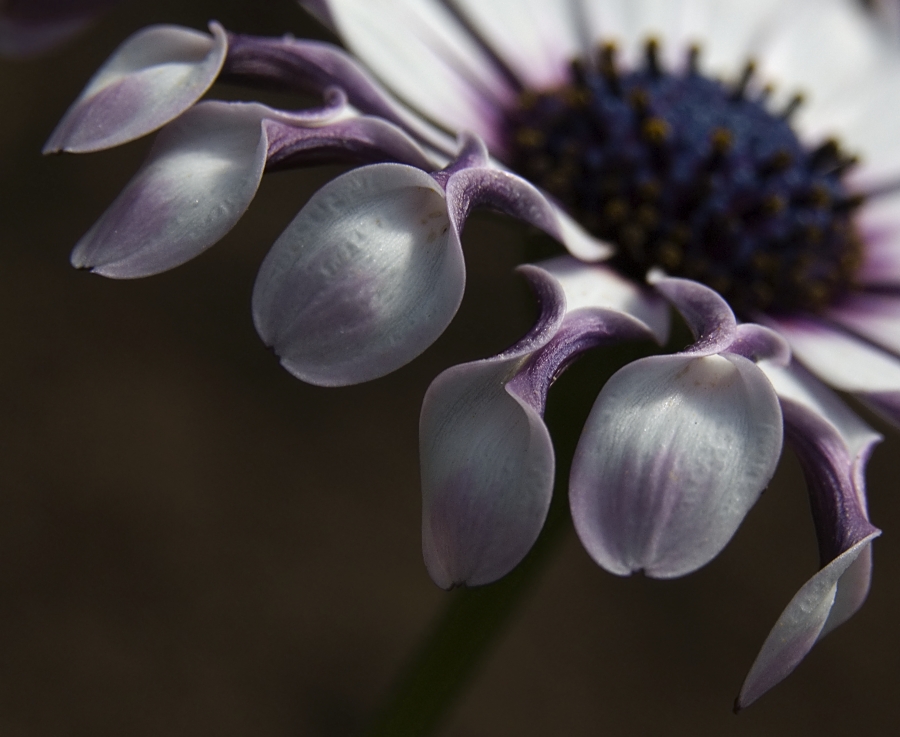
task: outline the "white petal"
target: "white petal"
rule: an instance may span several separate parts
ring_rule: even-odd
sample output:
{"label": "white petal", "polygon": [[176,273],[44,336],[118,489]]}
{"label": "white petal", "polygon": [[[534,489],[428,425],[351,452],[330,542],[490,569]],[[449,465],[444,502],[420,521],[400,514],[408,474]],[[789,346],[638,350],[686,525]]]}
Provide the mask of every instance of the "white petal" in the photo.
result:
{"label": "white petal", "polygon": [[279,238],[262,264],[254,289],[253,304],[254,322],[263,340],[274,348],[286,368],[301,380],[320,385],[342,385],[362,382],[390,373],[419,355],[443,332],[458,308],[464,287],[464,268],[458,235],[451,226],[442,188],[426,173],[413,167],[396,164],[378,164],[349,171],[317,192]]}
{"label": "white petal", "polygon": [[433,0],[330,0],[328,9],[340,35],[352,51],[368,65],[385,83],[410,104],[436,121],[455,130],[472,130],[486,140],[492,148],[501,146],[499,106],[512,104],[513,92],[491,60],[446,9]]}
{"label": "white petal", "polygon": [[[792,672],[813,646],[826,632],[826,624],[835,608],[839,617],[846,614],[838,604],[836,597],[839,585],[843,586],[842,578],[863,553],[867,551],[872,541],[879,533],[873,533],[837,558],[811,578],[794,597],[779,618],[766,640],[747,677],[737,701],[738,708],[746,707]],[[848,585],[858,580],[858,572],[851,572],[851,580]],[[829,631],[835,625],[828,625]]]}
{"label": "white petal", "polygon": [[481,0],[459,0],[457,4],[467,19],[471,21],[492,48],[516,73],[526,86],[535,89],[554,87],[568,81],[569,62],[582,54],[578,23],[571,3],[564,0],[494,0],[488,3]]}
{"label": "white petal", "polygon": [[851,336],[811,319],[795,318],[791,319],[770,320],[772,326],[788,340],[795,357],[821,379],[835,388],[850,392],[887,392],[900,390],[900,360]]}
{"label": "white petal", "polygon": [[109,208],[76,246],[72,255],[72,264],[114,278],[141,277],[165,271],[185,262],[220,240],[234,225],[249,205],[259,184],[266,160],[267,142],[260,123],[268,109],[258,104],[207,102],[196,106],[170,125],[159,135],[144,165]]}
{"label": "white petal", "polygon": [[827,317],[841,325],[895,353],[900,355],[900,297],[867,293],[858,293],[850,295],[827,311]]}
{"label": "white petal", "polygon": [[785,369],[768,362],[764,362],[759,365],[772,384],[778,396],[800,405],[829,423],[837,432],[846,444],[849,456],[854,457],[881,437],[864,422],[833,392],[801,368],[795,365]]}
{"label": "white petal", "polygon": [[871,199],[860,211],[858,223],[865,242],[864,261],[857,276],[861,284],[875,286],[900,286],[900,195],[892,194]]}
{"label": "white petal", "polygon": [[518,359],[464,364],[445,371],[431,385],[423,403],[420,427],[423,498],[423,552],[430,576],[441,587],[487,584],[505,575],[528,553],[543,526],[552,493],[554,469],[553,444],[538,412],[507,390],[505,384]]}
{"label": "white petal", "polygon": [[58,151],[87,152],[116,146],[156,130],[182,113],[197,101],[213,83],[223,64],[227,50],[226,34],[220,25],[213,23],[209,25],[213,36],[176,26],[151,26],[140,31],[125,41],[95,75],[55,129],[44,149],[45,154]]}
{"label": "white petal", "polygon": [[654,577],[667,578],[687,574],[711,560],[727,543],[772,476],[780,454],[782,439],[782,419],[774,389],[756,365],[740,356],[701,356],[654,356],[634,362],[617,372],[602,390],[592,410],[576,450],[570,482],[570,498],[576,529],[589,554],[605,569],[623,576],[641,570]]}
{"label": "white petal", "polygon": [[569,256],[560,256],[540,262],[536,265],[551,274],[561,285],[565,295],[567,312],[593,307],[614,309],[636,317],[649,327],[658,341],[663,344],[667,340],[670,322],[668,305],[653,292],[620,275],[612,269],[598,264],[585,264]]}

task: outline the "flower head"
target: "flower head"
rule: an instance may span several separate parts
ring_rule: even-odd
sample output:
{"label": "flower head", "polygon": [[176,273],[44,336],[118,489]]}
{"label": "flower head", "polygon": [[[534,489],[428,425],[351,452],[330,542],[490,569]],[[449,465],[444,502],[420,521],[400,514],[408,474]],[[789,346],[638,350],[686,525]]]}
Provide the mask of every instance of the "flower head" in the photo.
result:
{"label": "flower head", "polygon": [[[819,541],[821,567],[787,606],[751,670],[737,703],[745,707],[792,670],[817,640],[860,607],[869,586],[871,541],[880,533],[867,519],[863,476],[867,457],[879,439],[826,385],[851,393],[890,420],[900,423],[900,235],[897,230],[900,145],[893,131],[900,70],[896,47],[847,0],[689,0],[679,3],[607,0],[505,2],[501,0],[320,0],[304,4],[335,31],[357,58],[323,42],[231,35],[213,23],[210,35],[168,27],[151,28],[127,41],[98,73],[52,135],[47,150],[89,151],[121,143],[164,126],[143,168],[76,247],[72,262],[112,277],[139,277],[172,268],[214,244],[240,219],[265,171],[334,160],[356,165],[315,194],[272,248],[258,275],[252,306],[257,330],[293,374],[310,383],[339,386],[377,378],[413,360],[437,338],[457,312],[466,279],[459,235],[472,208],[486,206],[526,221],[555,238],[569,254],[522,268],[541,305],[536,325],[518,344],[492,358],[454,367],[438,376],[425,397],[421,420],[424,553],[429,572],[441,587],[490,583],[517,566],[535,540],[547,515],[555,468],[552,443],[542,418],[550,384],[584,351],[628,340],[667,340],[669,303],[691,328],[695,342],[678,353],[635,360],[612,377],[597,397],[573,460],[569,495],[576,530],[594,561],[613,573],[675,578],[704,565],[723,549],[772,476],[785,438],[802,461]],[[217,79],[321,94],[321,108],[290,112],[255,103],[196,102]]]}

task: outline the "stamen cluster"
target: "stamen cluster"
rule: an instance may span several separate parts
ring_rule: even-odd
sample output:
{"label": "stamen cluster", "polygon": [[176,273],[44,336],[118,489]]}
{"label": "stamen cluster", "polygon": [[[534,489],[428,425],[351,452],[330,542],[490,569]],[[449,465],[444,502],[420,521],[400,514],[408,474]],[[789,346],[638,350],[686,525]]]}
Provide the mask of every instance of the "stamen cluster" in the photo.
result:
{"label": "stamen cluster", "polygon": [[849,289],[860,263],[862,245],[852,215],[863,199],[851,194],[841,178],[857,159],[846,155],[832,139],[812,149],[801,144],[789,121],[802,99],[797,95],[781,112],[771,112],[767,106],[770,88],[752,91],[753,62],[748,63],[740,79],[731,85],[705,76],[698,71],[698,49],[691,49],[684,71],[670,74],[660,64],[657,42],[649,40],[642,68],[627,72],[617,64],[613,45],[602,47],[593,63],[572,62],[570,83],[553,90],[522,92],[517,110],[508,117],[513,167],[559,199],[590,232],[618,246],[617,267],[640,279],[652,265],[710,285],[728,299],[735,311],[746,316],[757,310],[775,312],[820,311]]}

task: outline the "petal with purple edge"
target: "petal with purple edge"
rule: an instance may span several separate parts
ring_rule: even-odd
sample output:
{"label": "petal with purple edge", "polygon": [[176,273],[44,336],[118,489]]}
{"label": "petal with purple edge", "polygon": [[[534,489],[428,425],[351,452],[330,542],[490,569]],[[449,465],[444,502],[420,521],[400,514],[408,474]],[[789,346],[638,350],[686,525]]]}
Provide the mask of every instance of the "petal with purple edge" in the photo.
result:
{"label": "petal with purple edge", "polygon": [[506,382],[518,359],[469,363],[445,371],[432,383],[424,399],[420,424],[423,497],[423,553],[430,576],[442,588],[490,583],[504,576],[526,556],[541,530],[551,501],[554,473],[553,445],[539,413],[527,403],[506,388]]}
{"label": "petal with purple edge", "polygon": [[823,634],[828,620],[835,604],[840,581],[862,554],[867,552],[872,540],[881,533],[871,534],[843,553],[815,575],[801,588],[781,615],[766,640],[746,679],[735,705],[736,709],[745,708],[791,673]]}
{"label": "petal with purple edge", "polygon": [[900,392],[900,359],[867,343],[860,339],[815,319],[797,317],[778,319],[766,318],[768,322],[787,339],[796,358],[821,379],[837,389],[862,395],[893,392]]}
{"label": "petal with purple edge", "polygon": [[332,386],[358,383],[383,376],[411,361],[436,340],[450,322],[461,301],[466,276],[458,234],[451,224],[443,191],[430,175],[416,168],[398,164],[375,164],[350,171],[319,189],[279,238],[262,264],[253,292],[253,316],[258,332],[292,374],[309,383]]}
{"label": "petal with purple edge", "polygon": [[533,89],[552,88],[568,82],[569,63],[583,52],[579,33],[579,20],[574,4],[553,0],[508,0],[487,3],[476,0],[460,0],[456,4],[474,26],[527,86]]}
{"label": "petal with purple edge", "polygon": [[114,202],[76,246],[72,255],[72,264],[114,278],[141,277],[165,271],[188,261],[221,239],[234,225],[252,201],[259,184],[266,160],[267,142],[260,124],[268,109],[256,104],[206,102],[196,106],[164,130],[154,144],[147,161]]}
{"label": "petal with purple edge", "polygon": [[791,673],[819,639],[851,616],[862,604],[868,592],[871,570],[871,541],[881,533],[867,519],[864,483],[864,466],[874,446],[881,438],[844,405],[833,393],[797,365],[784,370],[764,363],[762,367],[773,383],[783,407],[787,441],[797,453],[806,478],[819,546],[821,569],[799,591],[779,618],[752,667],[736,702],[737,709],[747,706]]}
{"label": "petal with purple edge", "polygon": [[721,356],[655,356],[636,361],[617,372],[604,386],[589,416],[574,456],[570,485],[570,500],[576,529],[589,554],[607,570],[623,576],[642,570],[652,577],[667,578],[687,574],[708,562],[725,546],[774,473],[782,443],[782,417],[773,388],[759,368],[743,357],[728,354]]}
{"label": "petal with purple edge", "polygon": [[211,86],[223,64],[227,50],[225,31],[216,23],[210,23],[212,36],[176,26],[152,26],[138,32],[125,41],[95,75],[52,133],[44,149],[44,154],[60,151],[87,152],[113,147],[148,134],[176,118],[195,103]]}
{"label": "petal with purple edge", "polygon": [[441,3],[431,0],[328,0],[327,11],[337,31],[347,46],[402,98],[428,116],[458,130],[473,130],[486,139],[493,148],[501,148],[504,142],[501,130],[500,108],[513,102],[514,92],[487,55]]}
{"label": "petal with purple edge", "polygon": [[734,315],[727,303],[717,292],[693,280],[660,276],[658,272],[652,271],[647,280],[676,307],[686,322],[696,341],[685,353],[698,356],[706,356],[715,354],[727,349],[734,340],[737,327]]}

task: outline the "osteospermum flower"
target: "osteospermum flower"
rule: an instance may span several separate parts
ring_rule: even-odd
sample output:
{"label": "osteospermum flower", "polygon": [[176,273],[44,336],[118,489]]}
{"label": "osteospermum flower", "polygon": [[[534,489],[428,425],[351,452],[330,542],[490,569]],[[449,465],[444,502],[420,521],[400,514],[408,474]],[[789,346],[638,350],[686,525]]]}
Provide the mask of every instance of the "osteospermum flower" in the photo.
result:
{"label": "osteospermum flower", "polygon": [[[163,126],[146,164],[73,251],[73,264],[118,278],[145,276],[177,266],[217,242],[243,214],[265,171],[334,160],[358,165],[316,193],[271,249],[259,272],[252,302],[257,330],[295,376],[318,385],[343,385],[380,377],[415,358],[436,339],[456,313],[465,283],[460,233],[472,208],[485,205],[533,224],[561,242],[569,254],[524,269],[542,308],[536,325],[517,345],[492,358],[451,368],[432,383],[422,410],[423,546],[429,572],[441,587],[488,583],[508,573],[528,552],[546,518],[554,473],[553,449],[542,417],[549,386],[583,351],[626,339],[667,339],[669,303],[682,315],[696,341],[681,352],[637,360],[613,375],[596,400],[574,457],[569,495],[576,530],[593,560],[613,573],[675,577],[702,567],[723,548],[772,476],[785,437],[805,468],[822,565],[788,605],[765,642],[737,701],[743,707],[791,672],[816,641],[859,609],[870,585],[871,541],[880,533],[867,518],[863,475],[867,457],[879,439],[826,385],[851,393],[893,422],[900,422],[900,248],[897,231],[900,142],[894,132],[900,64],[893,44],[848,0],[585,0],[581,2],[480,0],[320,0],[304,4],[338,34],[356,58],[327,43],[235,35],[212,23],[209,34],[160,25],[127,40],[89,84],[50,138],[47,151],[91,151],[123,143]],[[217,79],[323,95],[321,108],[288,112],[256,103],[197,102]]]}

